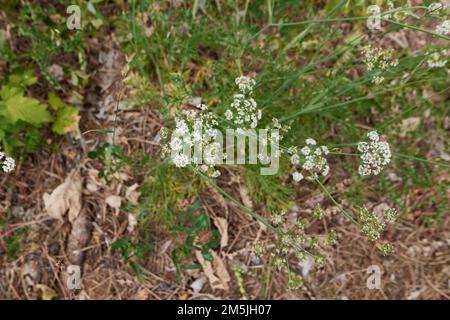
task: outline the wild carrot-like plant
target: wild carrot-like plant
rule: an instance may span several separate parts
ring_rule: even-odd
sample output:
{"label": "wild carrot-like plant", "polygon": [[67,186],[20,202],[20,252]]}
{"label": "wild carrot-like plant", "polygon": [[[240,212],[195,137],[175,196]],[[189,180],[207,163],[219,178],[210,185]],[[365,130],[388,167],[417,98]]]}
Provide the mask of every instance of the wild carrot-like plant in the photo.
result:
{"label": "wild carrot-like plant", "polygon": [[[381,213],[367,208],[361,191],[354,203],[340,202],[330,182],[343,170],[358,190],[377,179],[384,179],[387,170],[394,169],[398,161],[418,162],[447,168],[446,163],[404,153],[410,146],[395,143],[397,123],[421,107],[406,104],[403,95],[439,80],[447,80],[448,50],[431,44],[408,55],[382,41],[385,37],[398,31],[411,31],[442,41],[449,41],[448,9],[442,2],[413,6],[385,0],[375,16],[367,17],[367,0],[357,4],[344,0],[329,2],[321,13],[321,18],[290,22],[284,17],[274,18],[274,1],[267,1],[268,19],[257,26],[248,23],[250,11],[261,9],[248,7],[226,23],[228,28],[213,31],[207,28],[208,19],[195,18],[178,30],[180,37],[171,38],[173,26],[168,17],[180,12],[164,12],[160,7],[150,6],[148,14],[156,17],[151,30],[133,20],[133,39],[125,45],[128,50],[142,50],[152,63],[144,63],[143,57],[137,58],[140,69],[154,70],[159,87],[163,88],[159,98],[164,127],[160,134],[163,160],[153,171],[152,186],[157,182],[166,192],[168,181],[154,178],[168,172],[174,177],[187,176],[200,185],[205,182],[276,235],[278,240],[273,243],[258,243],[253,253],[259,257],[266,253],[273,257],[276,267],[289,273],[289,287],[297,288],[303,281],[290,267],[292,256],[300,262],[311,258],[319,265],[327,262],[327,248],[340,240],[334,229],[325,234],[308,234],[308,227],[327,216],[318,204],[312,217],[300,217],[293,224],[286,219],[294,189],[321,191],[348,221],[354,225],[385,255],[394,251],[394,246],[383,238],[383,233],[400,215],[395,207],[405,207],[397,201]],[[241,164],[231,162],[227,147],[217,139],[217,132],[224,132],[228,129],[235,129],[236,137],[260,142],[255,149],[245,144],[239,145],[236,154],[255,151],[256,166],[271,162],[267,153],[260,153],[261,149],[274,150],[272,160],[280,161],[279,170],[272,176],[257,175],[250,165],[246,165],[243,174],[265,215],[243,205],[219,185],[228,167]],[[259,130],[278,130],[276,136],[261,140]],[[200,146],[210,151],[193,158],[188,150]],[[219,55],[217,59],[202,58],[195,47]],[[435,85],[436,97],[447,91],[449,86]],[[192,70],[192,60],[203,59],[201,68]],[[366,28],[366,21],[379,19],[374,28]],[[178,203],[168,194],[165,206]],[[170,76],[174,70],[179,71],[176,81]],[[402,104],[402,109],[394,109],[398,99]],[[193,91],[202,93],[202,97],[193,97]],[[158,35],[144,41],[149,33]],[[174,169],[167,167],[171,159]],[[423,21],[433,26],[423,27]],[[152,102],[156,99],[152,88]]]}

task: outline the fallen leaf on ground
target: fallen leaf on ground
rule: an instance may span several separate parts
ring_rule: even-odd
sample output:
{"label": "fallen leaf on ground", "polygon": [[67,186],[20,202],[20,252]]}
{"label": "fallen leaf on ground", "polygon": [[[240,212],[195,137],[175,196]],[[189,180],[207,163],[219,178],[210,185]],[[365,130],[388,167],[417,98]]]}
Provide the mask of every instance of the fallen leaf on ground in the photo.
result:
{"label": "fallen leaf on ground", "polygon": [[106,203],[111,207],[115,209],[120,209],[122,200],[123,199],[119,196],[115,195],[111,195],[106,198]]}
{"label": "fallen leaf on ground", "polygon": [[73,170],[61,185],[58,186],[51,194],[45,193],[43,197],[45,209],[51,217],[62,220],[66,212],[68,211],[68,216],[71,223],[75,220],[81,210],[82,179],[78,170]]}
{"label": "fallen leaf on ground", "polygon": [[140,186],[136,183],[126,189],[125,198],[129,201],[134,205],[136,205],[138,204],[138,200],[141,193],[136,189]]}
{"label": "fallen leaf on ground", "polygon": [[47,286],[42,284],[37,284],[36,287],[37,291],[40,292],[40,296],[42,299],[43,300],[51,300],[56,297],[57,297],[57,295],[55,291]]}
{"label": "fallen leaf on ground", "polygon": [[137,222],[136,215],[132,213],[128,213],[128,222],[127,231],[131,233],[132,233],[137,225]]}
{"label": "fallen leaf on ground", "polygon": [[148,298],[148,289],[147,289],[143,288],[145,289],[141,289],[133,296],[133,300],[147,300]]}
{"label": "fallen leaf on ground", "polygon": [[414,131],[417,129],[420,123],[421,119],[418,117],[412,117],[403,120],[400,127],[400,132],[399,136],[403,138],[406,137],[407,133]]}
{"label": "fallen leaf on ground", "polygon": [[195,293],[200,293],[205,283],[208,281],[206,277],[203,276],[199,278],[192,282],[191,286],[190,286],[194,292]]}
{"label": "fallen leaf on ground", "polygon": [[214,221],[214,223],[218,229],[219,233],[220,233],[221,237],[220,247],[223,248],[227,246],[228,244],[228,224],[226,219],[224,218],[219,217],[215,217],[213,221]]}
{"label": "fallen leaf on ground", "polygon": [[227,291],[230,289],[228,284],[231,279],[225,265],[223,261],[215,252],[211,250],[210,252],[213,256],[213,263],[206,261],[200,251],[195,252],[196,257],[203,269],[213,290],[217,289]]}

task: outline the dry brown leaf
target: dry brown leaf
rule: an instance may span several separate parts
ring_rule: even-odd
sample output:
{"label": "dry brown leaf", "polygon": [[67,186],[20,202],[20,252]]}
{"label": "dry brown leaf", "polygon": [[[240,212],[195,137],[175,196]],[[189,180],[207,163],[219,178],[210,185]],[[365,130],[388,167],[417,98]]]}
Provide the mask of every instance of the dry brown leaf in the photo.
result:
{"label": "dry brown leaf", "polygon": [[178,294],[179,301],[180,300],[187,300],[189,296],[189,293],[187,291],[181,290]]}
{"label": "dry brown leaf", "polygon": [[148,290],[149,289],[143,288],[145,289],[140,289],[133,297],[132,299],[135,300],[147,300],[149,295]]}
{"label": "dry brown leaf", "polygon": [[227,292],[229,288],[228,283],[230,282],[231,278],[224,262],[215,251],[211,251],[212,254],[214,258],[213,261],[213,266],[216,271],[217,274],[221,280],[225,289]]}
{"label": "dry brown leaf", "polygon": [[127,231],[130,233],[132,233],[137,225],[138,224],[137,222],[136,215],[132,213],[128,213],[128,222]]}
{"label": "dry brown leaf", "polygon": [[64,78],[64,73],[63,69],[60,65],[56,64],[53,64],[47,68],[47,71],[55,78],[59,81],[62,81]]}
{"label": "dry brown leaf", "polygon": [[208,281],[206,277],[202,276],[200,277],[191,283],[190,287],[191,287],[194,293],[200,293],[205,283]]}
{"label": "dry brown leaf", "polygon": [[418,117],[412,117],[403,120],[400,126],[400,132],[399,136],[403,138],[406,137],[407,133],[414,131],[417,129],[421,121],[422,120]]}
{"label": "dry brown leaf", "polygon": [[210,262],[204,259],[200,251],[195,252],[196,257],[203,269],[207,277],[211,287],[213,290],[217,289],[227,291],[230,289],[228,284],[231,279],[225,265],[223,261],[214,251],[210,250],[210,251],[213,256],[213,264]]}
{"label": "dry brown leaf", "polygon": [[86,191],[87,189],[88,193],[93,193],[97,192],[101,188],[105,186],[105,185],[99,178],[99,171],[95,169],[88,169],[87,172]]}
{"label": "dry brown leaf", "polygon": [[227,246],[228,244],[228,224],[226,219],[224,218],[219,217],[215,217],[213,220],[221,236],[221,240],[220,245],[221,249]]}
{"label": "dry brown leaf", "polygon": [[111,195],[106,198],[106,203],[111,207],[115,209],[120,209],[122,200],[123,199],[119,196],[115,195]]}
{"label": "dry brown leaf", "polygon": [[136,183],[129,187],[128,187],[125,194],[125,198],[129,201],[134,205],[136,205],[138,204],[138,200],[141,194],[137,189],[140,186]]}
{"label": "dry brown leaf", "polygon": [[36,286],[36,290],[40,292],[40,297],[41,295],[42,300],[51,300],[57,296],[56,292],[54,290],[43,284],[37,284]]}
{"label": "dry brown leaf", "polygon": [[213,194],[216,201],[224,208],[225,212],[225,216],[228,217],[229,209],[228,211],[228,206],[227,202],[221,193],[216,190],[216,189],[209,185],[207,185],[208,189],[208,191],[212,193]]}
{"label": "dry brown leaf", "polygon": [[69,221],[72,223],[77,217],[81,209],[82,203],[81,195],[82,191],[82,180],[78,170],[73,170],[68,176],[63,183],[53,190],[52,194],[45,193],[43,197],[45,209],[51,217],[62,220],[66,212],[68,211]]}

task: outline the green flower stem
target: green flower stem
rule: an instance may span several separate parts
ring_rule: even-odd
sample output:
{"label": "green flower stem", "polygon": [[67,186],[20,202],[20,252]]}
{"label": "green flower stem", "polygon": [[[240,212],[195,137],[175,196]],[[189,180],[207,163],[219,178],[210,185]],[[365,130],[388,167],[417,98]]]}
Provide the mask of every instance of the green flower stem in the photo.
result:
{"label": "green flower stem", "polygon": [[211,178],[208,177],[194,168],[192,167],[191,167],[196,173],[206,180],[207,183],[221,193],[233,203],[250,215],[252,217],[258,221],[264,224],[267,228],[276,233],[280,235],[286,235],[283,231],[278,228],[273,227],[268,221],[245,206],[235,199],[224,190],[214,183]]}
{"label": "green flower stem", "polygon": [[382,18],[381,20],[387,22],[403,27],[409,29],[413,30],[418,31],[432,35],[436,37],[444,39],[448,41],[450,41],[450,37],[436,33],[437,32],[432,31],[422,28],[411,25],[405,24],[391,20]]}
{"label": "green flower stem", "polygon": [[392,154],[396,157],[403,158],[408,160],[422,162],[427,163],[433,165],[441,166],[443,167],[450,168],[450,165],[440,162],[429,160],[417,157],[404,154],[400,153],[394,153]]}
{"label": "green flower stem", "polygon": [[316,182],[327,195],[331,200],[339,209],[346,218],[348,219],[354,224],[359,227],[362,226],[338,203],[327,189],[320,181],[319,179],[315,179]]}

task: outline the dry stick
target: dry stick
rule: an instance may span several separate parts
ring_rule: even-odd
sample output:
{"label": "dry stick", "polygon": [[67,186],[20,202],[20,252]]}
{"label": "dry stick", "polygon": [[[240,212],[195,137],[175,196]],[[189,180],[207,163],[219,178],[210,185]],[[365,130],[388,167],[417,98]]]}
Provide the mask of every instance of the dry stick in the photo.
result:
{"label": "dry stick", "polygon": [[114,146],[115,144],[116,131],[117,123],[117,116],[119,109],[119,103],[120,103],[119,99],[117,99],[116,104],[115,113],[113,129],[113,135],[112,142]]}

